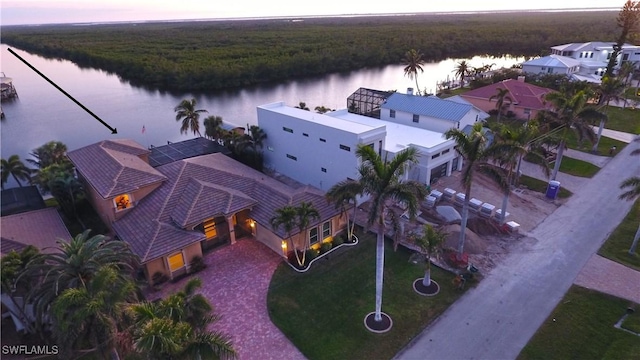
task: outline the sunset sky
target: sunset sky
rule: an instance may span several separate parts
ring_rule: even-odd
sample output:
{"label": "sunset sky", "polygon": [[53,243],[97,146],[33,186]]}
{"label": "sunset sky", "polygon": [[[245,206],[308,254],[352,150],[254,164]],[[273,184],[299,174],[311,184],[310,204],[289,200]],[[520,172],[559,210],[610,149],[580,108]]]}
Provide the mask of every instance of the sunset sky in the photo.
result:
{"label": "sunset sky", "polygon": [[439,12],[546,9],[588,9],[601,8],[620,9],[626,0],[539,0],[535,2],[520,2],[496,0],[400,1],[385,1],[377,2],[366,0],[339,1],[335,0],[314,1],[272,0],[234,0],[230,1],[190,0],[169,1],[161,0],[69,0],[65,1],[51,0],[2,0],[1,5],[1,25],[61,23],[190,19],[219,18],[262,17],[330,15],[359,14]]}

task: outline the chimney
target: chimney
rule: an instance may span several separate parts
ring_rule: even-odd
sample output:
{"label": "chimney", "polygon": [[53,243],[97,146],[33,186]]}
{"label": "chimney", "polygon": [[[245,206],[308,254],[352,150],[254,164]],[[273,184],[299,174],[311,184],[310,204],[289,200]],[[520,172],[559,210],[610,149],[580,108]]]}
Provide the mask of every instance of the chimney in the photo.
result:
{"label": "chimney", "polygon": [[521,75],[522,76],[518,76],[517,80],[520,82],[525,82],[525,76]]}
{"label": "chimney", "polygon": [[407,89],[407,95],[413,95],[413,88],[409,87]]}

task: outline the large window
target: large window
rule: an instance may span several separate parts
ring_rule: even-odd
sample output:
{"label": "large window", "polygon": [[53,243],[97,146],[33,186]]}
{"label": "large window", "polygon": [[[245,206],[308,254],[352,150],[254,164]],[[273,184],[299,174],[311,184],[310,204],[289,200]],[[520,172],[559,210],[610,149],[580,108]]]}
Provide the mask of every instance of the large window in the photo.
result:
{"label": "large window", "polygon": [[313,228],[309,230],[309,234],[310,244],[314,244],[314,243],[318,242],[319,238],[318,237],[318,230],[317,228]]}
{"label": "large window", "polygon": [[206,220],[203,224],[203,231],[207,239],[209,239],[217,236],[217,231],[215,221],[214,219],[209,219],[211,220]]}
{"label": "large window", "polygon": [[185,263],[184,262],[184,258],[182,252],[168,256],[168,261],[169,267],[172,273],[184,267]]}
{"label": "large window", "polygon": [[419,115],[415,114],[413,116],[413,122],[415,123],[419,123]]}
{"label": "large window", "polygon": [[116,210],[117,211],[119,211],[129,208],[133,206],[133,202],[131,200],[131,196],[128,194],[124,194],[122,195],[116,196],[114,199],[114,203]]}
{"label": "large window", "polygon": [[390,118],[395,118],[396,116],[396,111],[394,110],[390,110]]}
{"label": "large window", "polygon": [[325,239],[331,236],[331,223],[332,222],[328,221],[322,224],[322,238]]}

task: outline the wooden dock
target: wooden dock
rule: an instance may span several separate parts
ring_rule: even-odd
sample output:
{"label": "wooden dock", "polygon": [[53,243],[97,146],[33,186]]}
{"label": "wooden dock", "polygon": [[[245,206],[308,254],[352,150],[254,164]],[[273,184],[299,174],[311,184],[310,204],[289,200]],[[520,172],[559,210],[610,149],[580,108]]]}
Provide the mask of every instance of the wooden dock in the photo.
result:
{"label": "wooden dock", "polygon": [[[18,95],[11,78],[4,75],[4,73],[0,73],[1,74],[0,79],[0,99],[5,100],[12,99],[18,97]],[[1,116],[4,116],[3,112]]]}

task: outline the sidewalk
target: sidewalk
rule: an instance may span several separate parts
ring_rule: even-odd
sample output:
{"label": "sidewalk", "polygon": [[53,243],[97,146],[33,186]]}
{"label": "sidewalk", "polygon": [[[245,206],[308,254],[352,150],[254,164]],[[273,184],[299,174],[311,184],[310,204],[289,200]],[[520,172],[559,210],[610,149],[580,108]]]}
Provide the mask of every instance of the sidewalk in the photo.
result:
{"label": "sidewalk", "polygon": [[640,272],[598,255],[594,254],[585,265],[574,281],[574,284],[625,299],[640,304]]}
{"label": "sidewalk", "polygon": [[[602,136],[608,137],[617,140],[628,143],[629,143],[640,136],[638,135],[632,134],[614,130],[604,128],[603,131]],[[597,135],[598,130],[598,126],[593,126],[593,128]]]}

